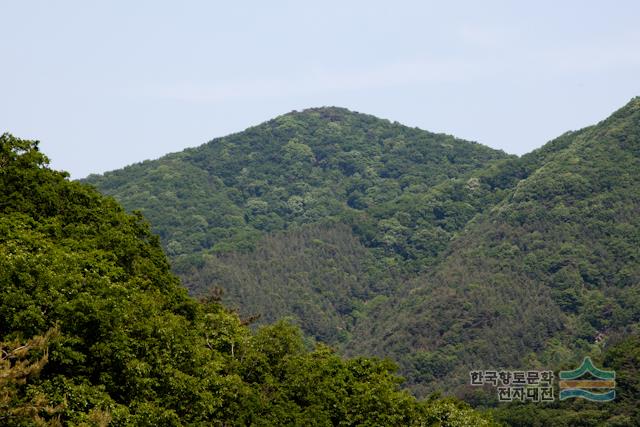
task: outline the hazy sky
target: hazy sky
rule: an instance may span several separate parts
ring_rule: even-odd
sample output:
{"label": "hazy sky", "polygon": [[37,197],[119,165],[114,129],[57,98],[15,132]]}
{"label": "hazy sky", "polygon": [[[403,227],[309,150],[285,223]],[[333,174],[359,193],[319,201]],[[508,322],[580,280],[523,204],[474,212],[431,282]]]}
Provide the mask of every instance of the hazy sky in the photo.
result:
{"label": "hazy sky", "polygon": [[0,1],[0,132],[8,131],[21,138],[38,139],[56,168],[70,171],[74,179],[204,143],[212,138],[241,130],[292,110],[325,105],[341,106],[436,132],[445,132],[517,154],[528,152],[567,130],[580,128],[602,119],[640,93],[640,1],[433,2],[423,1],[164,1]]}

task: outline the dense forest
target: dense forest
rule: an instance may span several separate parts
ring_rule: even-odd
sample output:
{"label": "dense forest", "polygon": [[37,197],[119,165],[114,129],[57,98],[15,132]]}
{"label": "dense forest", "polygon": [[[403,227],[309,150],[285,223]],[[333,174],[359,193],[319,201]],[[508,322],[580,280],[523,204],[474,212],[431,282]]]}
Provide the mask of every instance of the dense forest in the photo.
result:
{"label": "dense forest", "polygon": [[[456,395],[485,408],[495,406],[495,396],[468,387],[468,371],[476,366],[565,369],[586,356],[621,367],[629,400],[637,388],[630,352],[626,363],[617,348],[636,348],[640,322],[640,97],[597,125],[566,133],[527,155],[516,157],[446,135],[435,134],[338,108],[320,108],[290,113],[236,134],[213,140],[201,146],[85,180],[120,201],[129,210],[138,210],[148,217],[177,273],[194,296],[218,296],[245,317],[257,318],[256,326],[288,316],[301,327],[308,340],[328,343],[344,355],[372,355],[396,359],[411,391],[422,397],[437,390]],[[638,415],[631,403],[613,408],[584,410],[600,422],[620,426]],[[547,425],[592,425],[566,404],[546,411]],[[532,407],[500,408],[496,416],[515,425],[543,425],[529,416]]]}
{"label": "dense forest", "polygon": [[[598,125],[562,137],[551,144],[545,155],[533,154],[544,161],[521,179],[497,203],[475,216],[451,242],[434,268],[409,280],[410,295],[395,298],[376,310],[368,320],[358,324],[353,335],[364,338],[350,343],[350,347],[369,354],[409,355],[403,359],[407,372],[419,388],[432,385],[438,378],[449,387],[474,365],[521,366],[559,366],[565,363],[574,363],[586,354],[599,354],[610,339],[638,332],[640,317],[640,110],[640,99],[635,100]],[[492,182],[495,174],[478,176],[479,186]],[[526,155],[520,162],[530,163]],[[520,173],[521,167],[509,168]]]}
{"label": "dense forest", "polygon": [[[258,425],[443,425],[458,426],[493,425],[488,415],[479,414],[460,401],[451,398],[418,400],[400,388],[401,378],[394,374],[394,365],[389,361],[359,357],[343,359],[326,345],[307,341],[296,326],[284,320],[252,330],[236,312],[225,308],[213,294],[199,301],[191,297],[171,270],[158,240],[141,214],[129,214],[113,199],[102,195],[89,186],[68,180],[68,174],[51,170],[37,143],[5,134],[0,137],[0,424],[8,426],[46,425],[97,426]],[[343,242],[358,252],[354,242]]]}
{"label": "dense forest", "polygon": [[[237,134],[214,140],[204,145],[85,180],[118,200],[129,210],[141,210],[158,234],[175,270],[195,295],[208,295],[215,287],[224,290],[223,300],[246,316],[260,315],[259,323],[290,315],[299,322],[305,334],[329,343],[346,342],[356,317],[362,315],[371,299],[377,302],[400,291],[403,272],[423,269],[444,249],[453,234],[476,210],[466,202],[437,197],[424,201],[425,194],[434,187],[475,170],[495,160],[509,158],[505,153],[446,135],[431,133],[339,108],[320,108],[290,113]],[[408,208],[424,207],[421,211],[411,212]]]}
{"label": "dense forest", "polygon": [[[446,135],[431,133],[339,108],[317,108],[287,114],[240,133],[217,139],[199,147],[168,155],[156,161],[148,161],[100,176],[92,175],[86,181],[98,187],[102,192],[116,196],[126,208],[140,210],[147,216],[162,240],[167,252],[181,267],[200,252],[221,253],[253,249],[258,239],[266,233],[336,217],[357,226],[359,237],[391,259],[414,259],[428,256],[438,248],[427,236],[412,239],[405,230],[404,217],[396,217],[389,213],[397,211],[394,205],[402,196],[422,194],[436,184],[476,169],[495,159],[508,158],[505,153]],[[372,213],[370,220],[362,224],[362,214]],[[456,206],[442,206],[442,210],[464,208]]]}

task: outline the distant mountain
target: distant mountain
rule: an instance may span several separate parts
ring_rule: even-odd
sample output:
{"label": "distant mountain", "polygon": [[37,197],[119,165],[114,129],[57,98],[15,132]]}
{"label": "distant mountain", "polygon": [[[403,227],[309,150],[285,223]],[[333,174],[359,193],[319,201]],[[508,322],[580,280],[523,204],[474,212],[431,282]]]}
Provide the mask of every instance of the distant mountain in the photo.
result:
{"label": "distant mountain", "polygon": [[[422,228],[431,218],[412,219],[397,210],[396,204],[419,199],[437,185],[483,167],[496,160],[510,158],[504,152],[442,134],[435,134],[340,108],[328,107],[289,113],[239,133],[216,139],[204,145],[99,176],[91,176],[85,180],[106,194],[112,195],[129,210],[139,209],[150,220],[174,266],[194,294],[205,294],[215,287],[224,288],[226,301],[246,316],[260,313],[263,321],[271,321],[288,314],[300,320],[306,333],[324,341],[347,341],[350,327],[363,303],[379,295],[392,295],[400,282],[390,271],[419,269],[430,262],[446,245],[457,225],[444,218],[455,210],[469,210],[453,201],[433,208],[444,217],[432,219],[443,227]],[[316,226],[297,229],[306,224]]]}
{"label": "distant mountain", "polygon": [[[262,233],[290,228],[294,224],[314,223],[330,217],[347,218],[380,207],[404,194],[423,192],[438,183],[486,165],[489,161],[507,157],[503,152],[441,134],[435,134],[340,108],[328,107],[289,113],[239,133],[215,139],[199,147],[168,155],[157,160],[147,161],[99,176],[93,175],[85,180],[107,194],[114,196],[128,208],[141,210],[152,222],[154,228],[160,235],[169,255],[175,258],[205,250],[216,252],[250,249]],[[391,245],[382,236],[377,236],[380,245]],[[410,258],[412,251],[407,249],[404,255]]]}
{"label": "distant mountain", "polygon": [[307,333],[348,353],[389,357],[399,362],[409,384],[418,395],[441,389],[490,405],[491,396],[473,394],[466,385],[469,370],[505,367],[555,369],[572,365],[587,354],[600,361],[640,331],[640,98],[636,98],[599,124],[565,134],[523,157],[512,156],[475,144],[335,108],[312,109],[285,115],[251,129],[184,152],[87,179],[102,191],[115,196],[130,209],[142,209],[159,232],[179,274],[193,293],[205,293],[216,286],[225,289],[228,301],[244,315],[263,314],[265,321],[291,314]]}

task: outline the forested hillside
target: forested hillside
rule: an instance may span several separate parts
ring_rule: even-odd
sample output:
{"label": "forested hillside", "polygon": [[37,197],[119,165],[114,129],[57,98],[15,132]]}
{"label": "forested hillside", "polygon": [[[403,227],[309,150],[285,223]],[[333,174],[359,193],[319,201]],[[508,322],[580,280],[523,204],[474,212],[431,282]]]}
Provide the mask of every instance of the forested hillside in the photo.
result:
{"label": "forested hillside", "polygon": [[150,220],[175,268],[195,295],[205,295],[217,287],[224,290],[223,299],[246,316],[260,315],[259,323],[288,315],[299,321],[305,333],[326,342],[345,342],[355,316],[362,314],[366,301],[395,294],[401,286],[399,271],[422,269],[445,247],[452,234],[476,211],[467,203],[446,198],[421,200],[434,186],[509,156],[484,146],[440,134],[435,134],[340,108],[319,108],[290,113],[239,133],[153,161],[147,161],[85,180],[106,194],[113,195],[129,210],[140,210]]}
{"label": "forested hillside", "polygon": [[[294,225],[318,222],[330,217],[355,222],[364,211],[382,210],[402,195],[423,193],[436,184],[485,165],[492,160],[507,157],[503,152],[441,134],[435,134],[339,108],[317,108],[287,114],[239,133],[216,139],[199,147],[168,155],[158,160],[148,161],[100,176],[93,175],[85,180],[107,194],[114,195],[127,209],[139,209],[147,216],[163,241],[169,255],[175,259],[204,250],[215,253],[251,249],[262,233],[290,228]],[[403,232],[403,219],[381,212],[373,216],[377,219],[360,233],[370,246],[378,247],[389,257],[417,258],[430,254],[429,239],[412,241]]]}
{"label": "forested hillside", "polygon": [[214,298],[199,302],[191,298],[171,272],[158,240],[140,215],[128,215],[118,203],[83,184],[69,181],[66,174],[48,169],[46,157],[40,153],[36,142],[21,140],[4,133],[0,138],[0,424],[8,426],[46,425],[147,426],[212,425],[447,425],[454,426],[491,425],[489,421],[456,399],[418,401],[400,388],[401,378],[394,376],[392,363],[364,358],[342,359],[325,345],[307,347],[299,330],[284,321],[251,331],[244,321]]}
{"label": "forested hillside", "polygon": [[256,243],[256,248],[249,253],[232,253],[215,256],[205,256],[202,267],[193,269],[191,273],[184,275],[185,285],[197,294],[205,283],[225,290],[225,298],[233,308],[246,315],[260,314],[260,322],[272,322],[285,316],[295,316],[304,327],[307,333],[323,342],[347,341],[349,331],[356,317],[362,315],[363,302],[380,295],[389,294],[394,284],[388,274],[373,275],[375,259],[352,233],[350,227],[340,223],[308,224],[290,231],[270,234]]}
{"label": "forested hillside", "polygon": [[[359,352],[397,355],[418,389],[431,389],[439,382],[451,388],[474,366],[558,366],[591,353],[599,354],[608,341],[638,331],[640,318],[640,136],[640,99],[636,98],[605,121],[579,132],[567,134],[550,145],[560,149],[545,157],[545,161],[523,177],[497,204],[475,217],[449,245],[445,255],[430,271],[411,280],[409,295],[390,300],[357,326],[351,346]],[[480,185],[491,174],[479,177]]]}
{"label": "forested hillside", "polygon": [[[640,98],[636,98],[600,124],[566,133],[523,157],[509,156],[475,144],[398,125],[335,108],[314,109],[285,115],[247,131],[215,140],[200,147],[87,179],[101,190],[121,200],[128,209],[142,209],[160,233],[174,267],[193,293],[206,295],[219,287],[243,316],[262,315],[265,322],[290,314],[310,337],[332,344],[345,354],[383,355],[398,361],[412,391],[421,396],[436,390],[454,393],[480,405],[492,405],[491,397],[466,387],[470,368],[560,368],[572,366],[587,354],[600,361],[621,363],[615,348],[635,348],[640,319]],[[532,409],[526,406],[498,414],[516,425],[542,425],[526,421]],[[635,416],[630,402],[623,410],[594,412],[604,424],[625,425],[608,418],[614,412],[625,421]],[[546,414],[551,425],[573,425],[565,416],[575,409],[566,405]],[[634,371],[623,363],[625,395],[634,395]],[[219,218],[234,218],[233,222],[218,223]]]}

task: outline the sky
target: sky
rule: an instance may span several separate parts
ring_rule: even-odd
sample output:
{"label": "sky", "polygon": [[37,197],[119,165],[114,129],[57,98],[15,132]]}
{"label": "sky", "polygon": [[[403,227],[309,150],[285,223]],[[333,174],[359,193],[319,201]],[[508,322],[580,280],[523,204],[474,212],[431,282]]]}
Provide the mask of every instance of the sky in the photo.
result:
{"label": "sky", "polygon": [[41,141],[40,147],[52,160],[52,167],[69,171],[73,178],[81,178],[205,143],[213,138],[237,132],[293,110],[329,105],[344,107],[435,132],[443,132],[519,155],[529,152],[562,133],[596,123],[640,94],[640,2],[634,1],[466,1],[248,1],[18,1],[0,0],[0,131]]}

